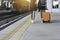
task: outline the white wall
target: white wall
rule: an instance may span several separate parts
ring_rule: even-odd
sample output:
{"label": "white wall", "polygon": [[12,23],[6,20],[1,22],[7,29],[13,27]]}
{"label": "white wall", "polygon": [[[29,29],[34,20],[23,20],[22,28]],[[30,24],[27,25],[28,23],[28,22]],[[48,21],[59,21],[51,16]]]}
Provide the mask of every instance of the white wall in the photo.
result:
{"label": "white wall", "polygon": [[47,7],[50,12],[59,12],[60,10],[60,0],[58,0],[59,2],[59,8],[57,9],[53,9],[52,6],[52,0],[46,0],[47,4]]}

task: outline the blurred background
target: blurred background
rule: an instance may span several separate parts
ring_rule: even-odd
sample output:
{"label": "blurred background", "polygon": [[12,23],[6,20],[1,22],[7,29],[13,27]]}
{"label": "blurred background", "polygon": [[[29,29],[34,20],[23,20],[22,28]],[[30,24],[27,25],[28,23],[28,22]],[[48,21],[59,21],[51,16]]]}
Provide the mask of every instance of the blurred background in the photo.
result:
{"label": "blurred background", "polygon": [[[29,10],[29,2],[26,0],[0,0],[0,10],[9,10],[21,12],[28,12]],[[36,0],[29,0],[31,1],[30,4],[30,9],[31,11],[34,10],[34,6],[36,9],[36,3],[35,5]]]}

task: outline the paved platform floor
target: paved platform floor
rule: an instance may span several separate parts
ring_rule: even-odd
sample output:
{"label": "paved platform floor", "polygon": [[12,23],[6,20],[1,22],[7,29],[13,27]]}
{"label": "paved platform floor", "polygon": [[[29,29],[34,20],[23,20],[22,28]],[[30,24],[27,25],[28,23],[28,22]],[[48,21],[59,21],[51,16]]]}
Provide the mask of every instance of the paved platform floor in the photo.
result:
{"label": "paved platform floor", "polygon": [[34,23],[30,25],[30,26],[27,30],[23,35],[21,39],[19,40],[60,40],[60,16],[57,15],[53,16],[55,15],[51,16],[52,18],[51,19],[51,23],[42,23],[41,20],[40,15],[37,11],[36,13],[36,18]]}
{"label": "paved platform floor", "polygon": [[[9,39],[10,36],[12,36],[16,31],[19,30],[24,23],[25,20],[31,16],[29,15],[8,26],[8,27],[0,31],[0,40],[4,39],[4,40]],[[21,25],[19,26],[19,25]],[[15,29],[16,29],[16,30]],[[5,38],[5,39],[4,39]]]}

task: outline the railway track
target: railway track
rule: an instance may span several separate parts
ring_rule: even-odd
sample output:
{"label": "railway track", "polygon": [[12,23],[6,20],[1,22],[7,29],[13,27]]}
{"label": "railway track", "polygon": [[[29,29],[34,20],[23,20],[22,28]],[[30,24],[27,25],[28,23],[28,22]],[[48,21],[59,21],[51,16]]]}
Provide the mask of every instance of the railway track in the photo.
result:
{"label": "railway track", "polygon": [[5,28],[19,20],[23,18],[28,15],[30,14],[26,13],[18,14],[11,13],[13,14],[10,14],[6,15],[8,14],[2,15],[0,17],[0,30],[4,29]]}

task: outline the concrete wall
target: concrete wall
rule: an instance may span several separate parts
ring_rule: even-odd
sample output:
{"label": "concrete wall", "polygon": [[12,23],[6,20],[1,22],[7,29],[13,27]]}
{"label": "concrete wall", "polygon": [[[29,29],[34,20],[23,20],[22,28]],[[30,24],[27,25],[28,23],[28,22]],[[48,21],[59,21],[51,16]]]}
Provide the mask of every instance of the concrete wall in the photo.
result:
{"label": "concrete wall", "polygon": [[57,9],[53,9],[52,6],[52,0],[46,0],[47,4],[47,8],[48,8],[50,12],[59,12],[60,10],[60,0],[58,0],[59,2],[59,8]]}

